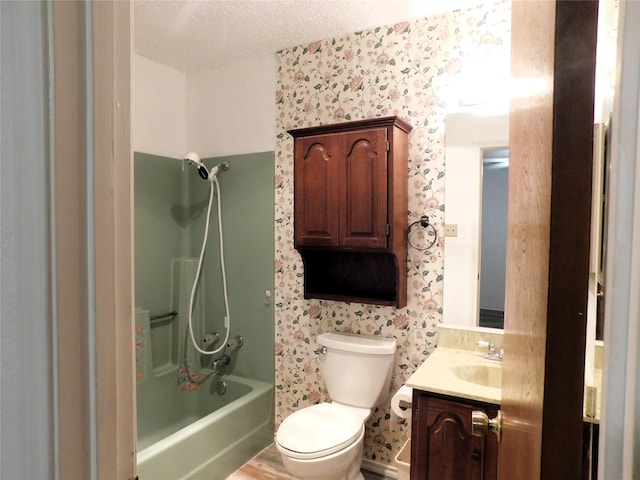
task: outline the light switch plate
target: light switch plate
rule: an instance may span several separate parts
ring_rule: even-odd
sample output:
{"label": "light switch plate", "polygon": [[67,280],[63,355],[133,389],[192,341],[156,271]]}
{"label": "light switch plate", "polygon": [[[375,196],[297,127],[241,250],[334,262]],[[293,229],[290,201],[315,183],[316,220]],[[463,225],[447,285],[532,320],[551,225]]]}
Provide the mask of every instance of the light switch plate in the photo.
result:
{"label": "light switch plate", "polygon": [[457,237],[458,233],[458,225],[456,224],[445,224],[444,231],[445,237]]}

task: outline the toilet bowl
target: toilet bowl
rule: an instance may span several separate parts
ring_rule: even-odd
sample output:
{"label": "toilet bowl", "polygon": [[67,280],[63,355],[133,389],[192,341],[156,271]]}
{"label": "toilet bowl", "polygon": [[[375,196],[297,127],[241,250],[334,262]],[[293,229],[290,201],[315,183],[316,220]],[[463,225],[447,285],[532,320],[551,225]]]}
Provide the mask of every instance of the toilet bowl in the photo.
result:
{"label": "toilet bowl", "polygon": [[320,458],[307,460],[294,458],[283,452],[280,446],[278,448],[282,454],[283,463],[288,472],[297,477],[304,480],[365,480],[360,470],[363,452],[363,442],[365,430],[363,427],[357,440],[348,447],[335,453]]}
{"label": "toilet bowl", "polygon": [[305,480],[364,480],[360,468],[362,461],[365,425],[373,407],[377,405],[388,391],[393,357],[396,347],[395,340],[347,334],[328,333],[318,336],[317,343],[322,346],[320,363],[332,401],[306,407],[293,413],[284,420],[276,433],[275,444],[281,455],[285,467],[292,475]]}
{"label": "toilet bowl", "polygon": [[334,403],[322,403],[301,409],[285,419],[278,430],[275,443],[282,456],[285,467],[293,475],[306,480],[355,480],[361,478],[360,469],[362,458],[364,434],[365,430],[364,423],[371,413],[369,409],[348,406]]}

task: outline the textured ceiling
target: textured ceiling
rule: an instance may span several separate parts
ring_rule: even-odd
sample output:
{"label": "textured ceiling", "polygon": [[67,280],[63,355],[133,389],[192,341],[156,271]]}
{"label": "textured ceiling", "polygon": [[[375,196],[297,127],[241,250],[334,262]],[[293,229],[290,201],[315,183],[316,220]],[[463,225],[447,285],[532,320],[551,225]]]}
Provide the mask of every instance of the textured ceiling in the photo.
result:
{"label": "textured ceiling", "polygon": [[186,73],[203,69],[217,67],[239,60],[275,52],[283,48],[339,36],[376,26],[389,25],[399,22],[482,2],[481,0],[134,0],[134,50],[138,54]]}

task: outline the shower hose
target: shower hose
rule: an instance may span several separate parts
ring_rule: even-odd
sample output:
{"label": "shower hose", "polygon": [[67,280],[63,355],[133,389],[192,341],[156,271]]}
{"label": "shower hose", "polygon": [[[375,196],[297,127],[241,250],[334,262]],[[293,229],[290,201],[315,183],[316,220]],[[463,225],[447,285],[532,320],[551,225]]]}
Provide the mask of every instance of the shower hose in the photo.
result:
{"label": "shower hose", "polygon": [[[220,188],[217,176],[213,175],[210,184],[210,192],[206,218],[204,235],[196,272],[190,295],[188,315],[188,328],[191,341],[195,349],[200,353],[206,355],[213,355],[223,350],[228,343],[230,331],[230,318],[225,264],[224,259],[223,235],[221,209],[221,197]],[[219,229],[220,255],[225,310],[224,325],[226,332],[224,341],[218,349],[210,350],[205,350],[201,348],[195,338],[193,327],[193,305],[201,271],[208,237],[214,190],[217,195],[217,209]],[[192,377],[190,372],[189,376],[192,381],[203,381],[204,379],[199,380]],[[186,347],[184,363],[186,368]]]}

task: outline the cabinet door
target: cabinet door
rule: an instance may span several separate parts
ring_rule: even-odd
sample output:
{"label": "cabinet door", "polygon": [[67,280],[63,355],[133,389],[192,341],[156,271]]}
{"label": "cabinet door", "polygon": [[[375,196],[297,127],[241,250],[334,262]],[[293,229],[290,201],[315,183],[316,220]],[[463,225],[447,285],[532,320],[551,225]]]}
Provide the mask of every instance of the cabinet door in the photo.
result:
{"label": "cabinet door", "polygon": [[341,241],[343,246],[348,247],[381,248],[387,248],[387,227],[388,223],[387,214],[387,129],[379,128],[343,134],[342,142],[344,151],[345,170],[344,179],[345,184],[342,190],[344,197],[341,223],[342,229]]}
{"label": "cabinet door", "polygon": [[483,409],[476,406],[431,397],[427,395],[420,394],[417,399],[417,405],[414,404],[414,418],[412,424],[412,441],[411,478],[415,480],[495,480],[497,465],[497,441],[490,437],[483,438],[472,436],[471,423],[472,410]]}
{"label": "cabinet door", "polygon": [[339,246],[339,223],[340,181],[341,149],[338,135],[316,135],[318,136],[295,138],[294,179],[295,200],[294,209],[294,220],[295,242],[296,246]]}

